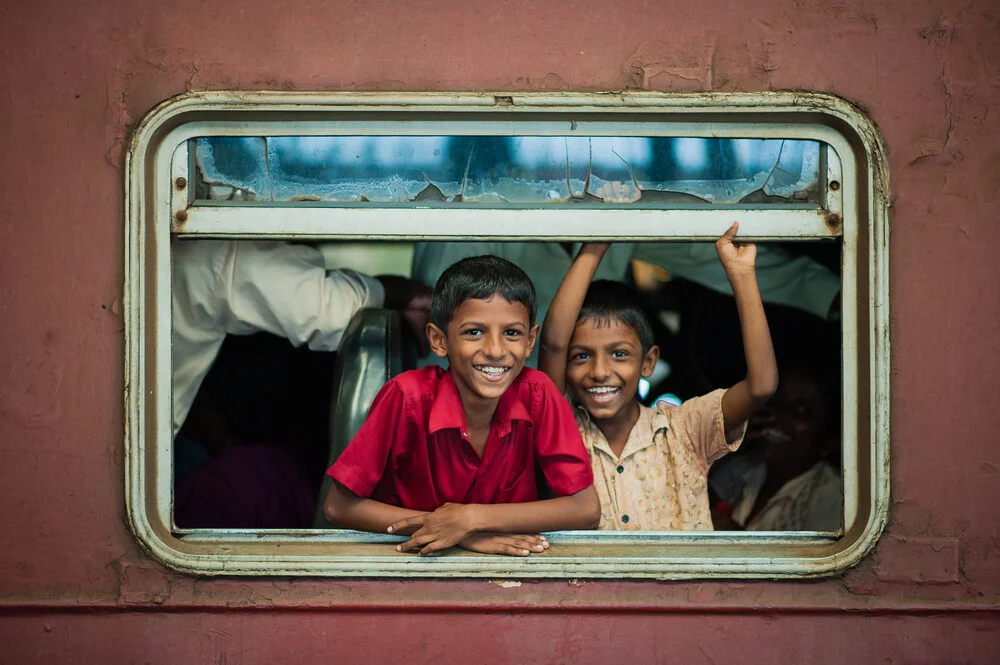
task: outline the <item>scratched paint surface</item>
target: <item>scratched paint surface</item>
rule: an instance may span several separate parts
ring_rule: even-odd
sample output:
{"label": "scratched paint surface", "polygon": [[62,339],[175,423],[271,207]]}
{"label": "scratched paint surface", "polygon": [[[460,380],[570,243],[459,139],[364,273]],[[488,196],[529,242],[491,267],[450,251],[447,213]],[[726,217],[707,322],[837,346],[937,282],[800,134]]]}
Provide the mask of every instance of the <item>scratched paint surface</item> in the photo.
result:
{"label": "scratched paint surface", "polygon": [[[856,661],[863,652],[878,661],[987,661],[996,650],[1000,588],[1000,453],[994,439],[999,428],[1000,316],[996,247],[1000,246],[1000,155],[995,116],[1000,98],[1000,8],[989,2],[852,0],[814,5],[782,2],[532,2],[294,3],[94,2],[75,5],[43,0],[0,7],[0,165],[0,444],[4,468],[0,488],[0,634],[13,648],[0,661],[217,662],[313,661],[332,654],[376,660],[397,640],[409,661],[486,657],[497,662],[597,660],[623,654],[643,662],[682,654],[716,662],[757,661],[740,645],[761,637],[763,660]],[[889,151],[892,186],[892,510],[886,535],[873,556],[840,578],[808,583],[539,582],[508,588],[482,581],[199,580],[162,571],[138,549],[125,526],[122,481],[122,407],[123,153],[131,126],[158,102],[189,89],[362,90],[618,90],[627,88],[678,91],[814,90],[837,94],[862,106],[878,124]],[[923,616],[957,612],[942,621]]]}

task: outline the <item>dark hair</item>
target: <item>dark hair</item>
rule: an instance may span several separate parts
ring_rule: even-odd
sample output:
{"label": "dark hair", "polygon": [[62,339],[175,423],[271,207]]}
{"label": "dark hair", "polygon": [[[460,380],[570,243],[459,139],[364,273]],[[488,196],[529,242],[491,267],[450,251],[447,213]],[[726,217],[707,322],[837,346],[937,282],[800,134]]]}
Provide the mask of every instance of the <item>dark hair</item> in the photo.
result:
{"label": "dark hair", "polygon": [[432,322],[444,331],[460,305],[470,299],[488,299],[497,294],[509,302],[522,304],[529,310],[529,326],[534,324],[536,312],[536,298],[534,286],[528,276],[516,265],[498,256],[484,255],[460,260],[445,270],[436,283],[433,294],[430,314]]}
{"label": "dark hair", "polygon": [[593,321],[599,328],[608,325],[613,321],[624,324],[634,329],[640,341],[644,355],[655,343],[652,327],[633,288],[622,282],[607,280],[596,280],[591,285],[587,292],[578,317],[578,321]]}

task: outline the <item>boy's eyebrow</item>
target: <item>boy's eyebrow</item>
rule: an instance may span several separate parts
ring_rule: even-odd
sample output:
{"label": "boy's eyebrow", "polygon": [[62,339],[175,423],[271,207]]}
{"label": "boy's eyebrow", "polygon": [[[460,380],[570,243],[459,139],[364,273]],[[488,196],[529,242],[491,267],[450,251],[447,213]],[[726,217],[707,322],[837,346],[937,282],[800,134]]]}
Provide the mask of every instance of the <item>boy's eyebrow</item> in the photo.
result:
{"label": "boy's eyebrow", "polygon": [[[637,345],[628,340],[620,340],[614,342],[606,347],[613,350],[623,346],[633,349],[639,348]],[[578,343],[572,343],[568,348],[568,350],[578,349],[587,350],[592,350],[591,346]]]}
{"label": "boy's eyebrow", "polygon": [[[477,321],[463,321],[459,323],[459,327],[464,328],[469,326],[473,327],[484,328],[488,327],[486,323]],[[517,320],[512,322],[504,324],[500,327],[506,328],[519,327],[527,329],[528,326],[522,321]]]}

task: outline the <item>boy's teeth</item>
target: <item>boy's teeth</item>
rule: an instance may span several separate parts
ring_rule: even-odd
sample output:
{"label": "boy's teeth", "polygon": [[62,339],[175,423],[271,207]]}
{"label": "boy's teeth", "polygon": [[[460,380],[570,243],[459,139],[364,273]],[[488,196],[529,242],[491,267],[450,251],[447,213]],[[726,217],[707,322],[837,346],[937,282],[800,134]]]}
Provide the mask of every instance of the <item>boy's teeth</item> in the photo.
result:
{"label": "boy's teeth", "polygon": [[606,394],[618,391],[618,387],[596,387],[587,389],[588,392],[595,394]]}
{"label": "boy's teeth", "polygon": [[477,366],[478,370],[491,375],[498,376],[506,372],[508,368],[504,367],[482,366]]}

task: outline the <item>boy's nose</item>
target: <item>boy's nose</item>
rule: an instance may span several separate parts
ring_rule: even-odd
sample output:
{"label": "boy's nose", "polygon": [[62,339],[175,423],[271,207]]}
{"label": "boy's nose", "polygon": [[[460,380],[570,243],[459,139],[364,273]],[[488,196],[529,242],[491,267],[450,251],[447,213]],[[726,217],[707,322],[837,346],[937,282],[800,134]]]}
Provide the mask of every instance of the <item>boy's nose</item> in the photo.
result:
{"label": "boy's nose", "polygon": [[493,335],[487,335],[484,347],[484,353],[491,359],[501,359],[504,355],[504,348],[503,343],[499,336]]}
{"label": "boy's nose", "polygon": [[594,379],[599,380],[604,380],[610,376],[610,368],[607,360],[598,355],[594,357],[594,362],[591,368],[591,374]]}

